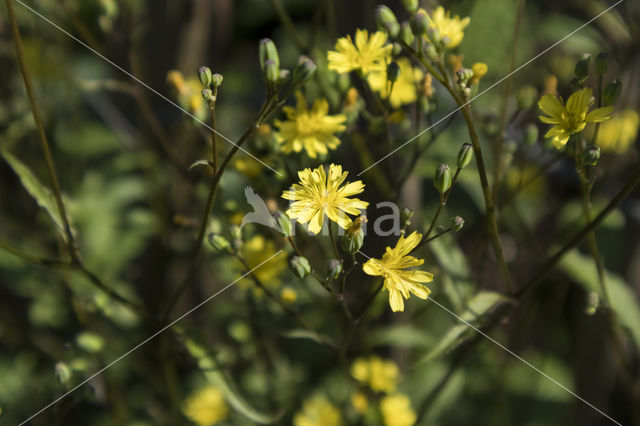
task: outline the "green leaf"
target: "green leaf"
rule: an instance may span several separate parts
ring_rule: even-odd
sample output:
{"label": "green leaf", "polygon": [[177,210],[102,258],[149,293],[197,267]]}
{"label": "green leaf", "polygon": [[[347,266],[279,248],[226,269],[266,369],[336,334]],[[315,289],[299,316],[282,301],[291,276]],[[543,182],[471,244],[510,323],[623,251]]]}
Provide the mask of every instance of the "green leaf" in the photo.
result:
{"label": "green leaf", "polygon": [[[472,298],[469,302],[466,311],[459,316],[465,321],[476,327],[478,327],[487,314],[492,311],[499,305],[508,299],[499,293],[488,291],[481,291]],[[440,339],[438,344],[421,359],[418,363],[430,362],[444,355],[457,347],[462,341],[467,332],[472,331],[468,324],[458,320],[458,323],[449,329],[445,335]]]}
{"label": "green leaf", "polygon": [[[640,350],[640,308],[634,292],[619,275],[605,271],[605,281],[611,301],[611,307],[618,316],[621,324],[628,329],[634,340]],[[603,296],[601,291],[596,267],[593,260],[590,256],[583,255],[579,251],[575,249],[565,255],[560,263],[559,267],[568,275],[580,284],[584,286],[586,290],[596,292],[602,300]]]}
{"label": "green leaf", "polygon": [[194,168],[201,165],[205,165],[210,167],[213,168],[213,164],[211,161],[203,159],[196,161],[189,166],[188,171],[190,171]]}
{"label": "green leaf", "polygon": [[211,357],[206,349],[191,339],[186,339],[185,344],[186,348],[191,355],[198,361],[198,365],[202,370],[208,382],[217,387],[223,394],[227,402],[232,408],[252,421],[256,423],[265,424],[273,423],[279,420],[283,413],[270,414],[258,410],[251,406],[244,398],[233,383],[231,378],[220,369],[215,359]]}

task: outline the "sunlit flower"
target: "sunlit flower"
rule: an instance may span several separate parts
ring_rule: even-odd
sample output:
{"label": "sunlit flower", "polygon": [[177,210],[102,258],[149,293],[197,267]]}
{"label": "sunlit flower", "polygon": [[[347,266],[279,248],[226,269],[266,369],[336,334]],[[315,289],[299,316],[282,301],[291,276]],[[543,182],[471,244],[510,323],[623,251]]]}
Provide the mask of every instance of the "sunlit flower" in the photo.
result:
{"label": "sunlit flower", "polygon": [[287,287],[282,290],[280,296],[281,296],[281,300],[286,303],[294,303],[297,299],[297,293],[292,289]]}
{"label": "sunlit flower", "polygon": [[360,382],[369,386],[373,391],[389,393],[395,391],[399,374],[399,370],[397,366],[394,362],[384,360],[376,356],[372,356],[368,358],[359,358],[354,361],[350,370],[352,377]]}
{"label": "sunlit flower", "polygon": [[350,35],[338,39],[335,46],[336,51],[329,51],[327,55],[329,63],[328,68],[342,74],[355,70],[359,71],[366,76],[369,72],[376,71],[385,71],[390,55],[392,49],[392,45],[385,45],[388,36],[385,33],[378,31],[374,33],[369,37],[367,30],[357,29],[355,37],[355,44],[352,40]]}
{"label": "sunlit flower", "polygon": [[200,119],[203,119],[206,114],[206,110],[201,92],[202,86],[198,79],[194,77],[185,80],[183,75],[180,71],[172,70],[167,73],[167,83],[172,87],[176,94],[176,98],[179,105]]}
{"label": "sunlit flower", "polygon": [[[287,269],[286,256],[274,256],[276,249],[273,241],[265,239],[264,236],[257,234],[247,241],[241,246],[240,253],[250,269],[256,268],[251,272],[263,285],[273,288],[278,287],[281,283],[280,274]],[[242,279],[246,282],[250,281],[250,275]]]}
{"label": "sunlit flower", "polygon": [[627,109],[622,111],[618,114],[613,116],[611,120],[601,124],[598,135],[597,144],[603,151],[611,151],[619,153],[625,152],[633,143],[636,139],[640,122],[640,116],[635,110]]}
{"label": "sunlit flower", "polygon": [[470,22],[470,18],[466,17],[462,19],[458,16],[450,17],[450,12],[445,10],[441,5],[433,13],[431,16],[424,11],[424,9],[419,9],[417,13],[424,13],[428,19],[430,27],[436,30],[441,38],[447,37],[449,41],[446,46],[448,48],[453,48],[457,46],[461,43],[464,36],[464,30]]}
{"label": "sunlit flower", "polygon": [[[403,105],[410,104],[416,101],[418,85],[421,81],[424,73],[419,69],[413,67],[409,59],[405,58],[399,58],[397,62],[400,68],[400,73],[397,80],[394,82],[389,100],[392,107],[397,108]],[[385,71],[370,73],[367,79],[371,89],[379,93],[381,97],[386,98],[388,94],[389,83],[387,79],[386,69]]]}
{"label": "sunlit flower", "polygon": [[363,270],[367,275],[384,276],[384,287],[389,293],[389,301],[392,312],[404,311],[404,299],[408,299],[411,293],[422,299],[427,299],[431,290],[421,283],[432,282],[433,274],[425,271],[409,269],[423,264],[424,260],[408,255],[420,242],[422,235],[415,231],[407,237],[401,236],[394,248],[387,247],[381,259],[369,259],[363,266]]}
{"label": "sunlit flower", "polygon": [[339,426],[343,424],[342,416],[336,407],[328,401],[325,396],[318,396],[311,399],[306,400],[303,404],[302,410],[295,414],[293,421],[294,426]]}
{"label": "sunlit flower", "polygon": [[282,197],[288,200],[294,201],[286,212],[289,217],[303,223],[309,223],[308,230],[316,234],[321,231],[325,215],[345,230],[351,221],[348,215],[360,215],[360,209],[366,209],[368,203],[355,198],[347,198],[363,192],[364,188],[362,181],[358,181],[340,186],[345,180],[349,172],[343,172],[340,165],[331,164],[327,175],[322,165],[314,170],[308,168],[298,172],[300,183],[292,185],[291,190],[283,191]]}
{"label": "sunlit flower", "polygon": [[213,386],[207,386],[196,391],[187,397],[182,406],[182,411],[185,416],[194,423],[199,426],[210,426],[218,423],[223,420],[228,416],[229,408],[225,400],[221,391],[217,388]]}
{"label": "sunlit flower", "polygon": [[410,426],[414,424],[416,420],[416,415],[411,406],[410,398],[404,394],[395,394],[397,395],[386,396],[381,400],[380,404],[383,420],[385,426]]}
{"label": "sunlit flower", "polygon": [[473,76],[471,78],[470,82],[473,84],[478,83],[481,78],[487,73],[488,69],[488,68],[486,64],[482,62],[477,62],[479,63],[474,63],[471,68],[473,72]]}
{"label": "sunlit flower", "polygon": [[334,134],[345,130],[346,116],[342,114],[334,115],[328,115],[329,106],[326,99],[316,99],[310,110],[302,92],[296,92],[297,104],[296,108],[287,106],[282,109],[288,117],[286,121],[275,120],[274,124],[280,129],[277,135],[278,142],[282,144],[282,152],[289,153],[293,151],[298,152],[305,149],[309,157],[316,158],[317,154],[326,154],[329,149],[334,149],[340,144],[340,140]]}
{"label": "sunlit flower", "polygon": [[352,405],[358,413],[363,414],[367,411],[369,404],[367,397],[363,392],[357,392],[352,395],[350,400]]}
{"label": "sunlit flower", "polygon": [[570,95],[565,107],[561,98],[548,94],[544,95],[537,104],[544,114],[539,117],[542,122],[555,125],[546,133],[545,137],[551,137],[553,145],[557,148],[562,148],[568,141],[571,134],[583,131],[587,123],[594,122],[601,122],[610,119],[614,108],[610,106],[595,109],[589,112],[589,110],[595,101],[590,88],[584,88]]}

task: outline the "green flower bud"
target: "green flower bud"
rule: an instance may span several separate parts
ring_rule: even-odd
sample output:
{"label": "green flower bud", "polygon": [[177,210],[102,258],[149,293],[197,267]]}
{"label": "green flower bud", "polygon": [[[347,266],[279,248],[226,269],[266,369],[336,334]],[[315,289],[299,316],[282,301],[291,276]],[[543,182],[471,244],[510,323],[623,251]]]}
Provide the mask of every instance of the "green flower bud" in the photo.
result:
{"label": "green flower bud", "polygon": [[278,231],[286,237],[293,235],[293,226],[291,221],[289,217],[285,214],[279,211],[274,212],[274,217],[276,221]]}
{"label": "green flower bud", "polygon": [[603,90],[603,94],[602,101],[604,106],[608,106],[613,104],[618,98],[621,92],[622,85],[620,81],[617,79],[607,84]]}
{"label": "green flower bud", "polygon": [[287,69],[280,69],[278,79],[278,83],[281,84],[282,84],[287,81],[291,74],[291,72]]}
{"label": "green flower bud", "polygon": [[227,251],[231,248],[229,241],[223,236],[219,234],[213,233],[208,234],[208,240],[212,247],[216,250],[222,252]]}
{"label": "green flower bud", "polygon": [[457,159],[457,164],[458,168],[462,169],[469,165],[473,157],[473,148],[471,144],[465,142],[462,146],[458,154]]}
{"label": "green flower bud", "polygon": [[395,61],[391,61],[387,67],[387,80],[391,82],[395,82],[398,78],[400,73],[400,68],[397,62]]}
{"label": "green flower bud", "polygon": [[438,44],[442,41],[440,33],[437,29],[431,26],[427,29],[427,34],[430,41],[434,44]]}
{"label": "green flower bud", "polygon": [[299,256],[294,256],[289,260],[289,265],[292,271],[300,278],[304,278],[311,273],[311,268],[309,262],[305,257]]}
{"label": "green flower bud", "polygon": [[600,157],[600,149],[598,146],[592,145],[588,147],[587,147],[584,153],[583,154],[583,160],[585,165],[593,166],[596,165]]}
{"label": "green flower bud", "polygon": [[412,13],[416,12],[419,6],[419,4],[418,0],[402,0],[402,3],[405,8],[408,12]]}
{"label": "green flower bud", "polygon": [[403,226],[408,226],[411,224],[411,220],[414,214],[414,213],[413,209],[406,207],[401,211],[400,216],[401,222]]}
{"label": "green flower bud", "polygon": [[198,76],[201,83],[205,88],[207,88],[211,85],[212,81],[212,73],[211,69],[205,66],[201,66],[198,70]]}
{"label": "green flower bud", "polygon": [[205,101],[210,102],[211,102],[215,101],[215,97],[211,89],[203,89],[201,92],[202,97]]}
{"label": "green flower bud", "polygon": [[408,22],[404,22],[401,26],[399,37],[402,41],[408,45],[411,45],[415,39],[414,35],[410,26]]}
{"label": "green flower bud", "polygon": [[360,215],[349,225],[342,239],[342,247],[345,252],[353,254],[359,251],[363,244],[364,238],[364,226],[367,221],[366,216]]}
{"label": "green flower bud", "polygon": [[327,275],[332,279],[337,279],[340,275],[341,274],[343,269],[342,262],[337,259],[330,259],[327,269]]}
{"label": "green flower bud", "polygon": [[221,86],[223,80],[223,76],[221,74],[217,73],[216,73],[212,75],[212,79],[211,83],[213,87],[217,87]]}
{"label": "green flower bud", "polygon": [[516,97],[518,109],[525,111],[530,109],[536,103],[538,96],[538,92],[536,88],[532,86],[528,85],[523,87],[517,92]]}
{"label": "green flower bud", "polygon": [[445,194],[447,190],[451,187],[451,183],[452,181],[450,169],[447,164],[440,164],[436,169],[434,180],[434,185],[435,187],[441,195]]}
{"label": "green flower bud", "polygon": [[54,368],[55,374],[58,380],[62,384],[68,384],[71,378],[72,373],[71,370],[67,364],[63,362],[58,362]]}
{"label": "green flower bud", "polygon": [[305,56],[301,56],[299,59],[298,64],[294,69],[293,74],[293,84],[302,84],[306,82],[312,78],[315,72],[317,67],[315,63],[309,58]]}
{"label": "green flower bud", "polygon": [[422,13],[416,13],[410,20],[410,26],[413,33],[416,37],[422,36],[422,35],[426,34],[429,29],[429,25],[427,16]]}
{"label": "green flower bud", "polygon": [[260,40],[259,49],[259,59],[261,68],[263,72],[265,72],[266,64],[266,60],[272,60],[276,64],[276,68],[279,68],[279,58],[278,51],[273,41],[269,38],[265,38]]}
{"label": "green flower bud", "polygon": [[535,124],[531,123],[525,128],[524,133],[524,143],[528,145],[533,145],[538,141],[539,133],[538,127]]}
{"label": "green flower bud", "polygon": [[607,57],[607,53],[604,53],[604,52],[599,54],[596,58],[595,62],[596,68],[597,73],[602,76],[603,75],[607,72],[608,66]]}
{"label": "green flower bud", "polygon": [[451,217],[450,223],[451,221],[451,227],[454,231],[458,232],[459,231],[463,228],[464,224],[464,219],[460,216],[456,216],[452,218]]}
{"label": "green flower bud", "polygon": [[588,77],[589,71],[589,66],[591,55],[589,54],[584,54],[582,58],[577,63],[575,67],[574,72],[576,78],[580,83],[584,81]]}
{"label": "green flower bud", "polygon": [[464,68],[462,68],[456,72],[457,77],[457,81],[460,86],[466,85],[470,79],[473,75],[473,71],[471,69],[462,67]]}
{"label": "green flower bud", "polygon": [[393,38],[397,36],[400,30],[400,26],[394,13],[387,6],[383,5],[379,5],[375,11],[375,18],[377,26],[381,29],[385,31]]}
{"label": "green flower bud", "polygon": [[277,83],[279,78],[279,69],[275,61],[271,60],[267,60],[266,62],[265,60],[265,73],[264,73],[266,81],[273,84]]}

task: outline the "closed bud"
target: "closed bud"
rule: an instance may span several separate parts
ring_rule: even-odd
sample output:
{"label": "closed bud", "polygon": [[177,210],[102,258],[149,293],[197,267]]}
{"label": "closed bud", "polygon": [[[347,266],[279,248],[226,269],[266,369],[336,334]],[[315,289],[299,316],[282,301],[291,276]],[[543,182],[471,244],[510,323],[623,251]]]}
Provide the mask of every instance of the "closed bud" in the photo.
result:
{"label": "closed bud", "polygon": [[260,40],[259,49],[259,57],[261,69],[265,72],[266,64],[266,60],[271,60],[275,63],[277,68],[279,68],[279,58],[278,51],[273,41],[269,38],[265,38]]}
{"label": "closed bud", "polygon": [[622,85],[620,80],[616,79],[606,85],[603,91],[603,96],[602,101],[604,106],[608,106],[613,104],[618,98],[621,92]]}
{"label": "closed bud", "polygon": [[532,86],[528,85],[523,87],[517,92],[516,97],[518,109],[524,111],[528,110],[536,103],[538,96],[538,92],[536,88]]}
{"label": "closed bud", "polygon": [[315,63],[309,58],[305,56],[301,56],[299,59],[298,64],[294,69],[293,74],[293,84],[302,84],[306,82],[312,78],[315,72],[317,67]]}
{"label": "closed bud", "polygon": [[451,222],[451,227],[454,231],[458,232],[459,231],[463,228],[464,224],[464,219],[460,216],[456,216],[452,218],[451,217],[450,224]]}
{"label": "closed bud", "polygon": [[598,146],[592,145],[588,147],[587,147],[584,153],[583,154],[583,160],[585,165],[593,166],[596,165],[600,157],[600,149]]}
{"label": "closed bud", "polygon": [[575,67],[574,72],[576,78],[580,83],[584,81],[588,76],[589,70],[589,66],[591,55],[589,54],[584,54],[582,58],[578,61]]}
{"label": "closed bud", "polygon": [[445,194],[451,186],[451,181],[452,181],[450,169],[447,164],[440,164],[436,169],[434,180],[434,185],[435,187],[441,195]]}
{"label": "closed bud", "polygon": [[277,210],[274,214],[275,222],[276,220],[277,230],[286,237],[292,236],[293,232],[293,226],[291,221],[289,217],[285,214]]}
{"label": "closed bud", "polygon": [[427,29],[427,34],[430,41],[435,44],[439,44],[442,40],[440,32],[435,28],[431,26]]}
{"label": "closed bud", "polygon": [[411,28],[409,24],[410,23],[404,22],[401,26],[399,37],[402,41],[408,45],[411,45],[415,39]]}
{"label": "closed bud", "polygon": [[267,82],[272,83],[274,84],[278,82],[279,76],[279,69],[275,61],[271,60],[267,60],[265,63],[265,70],[264,75]]}
{"label": "closed bud", "polygon": [[426,34],[429,28],[429,22],[426,14],[418,12],[410,20],[410,26],[413,33],[416,37],[418,37]]}
{"label": "closed bud", "polygon": [[376,23],[380,29],[384,30],[393,38],[397,36],[400,30],[400,26],[394,13],[387,6],[383,5],[379,5],[375,11],[375,15]]}
{"label": "closed bud", "polygon": [[342,262],[337,259],[330,259],[327,269],[327,275],[332,279],[337,279],[340,275],[341,274],[343,269],[342,264]]}
{"label": "closed bud", "polygon": [[228,240],[223,236],[219,234],[214,233],[210,233],[208,237],[209,242],[214,249],[221,252],[229,250],[231,246]]}
{"label": "closed bud", "polygon": [[68,384],[71,378],[71,370],[67,364],[63,362],[58,362],[54,368],[56,377],[60,383],[64,385]]}
{"label": "closed bud", "polygon": [[471,144],[465,142],[462,146],[458,154],[457,159],[457,164],[458,168],[462,169],[469,165],[473,157],[473,148]]}
{"label": "closed bud", "polygon": [[346,231],[342,239],[342,247],[345,252],[353,254],[359,251],[363,244],[364,238],[364,227],[367,221],[366,216],[360,215],[348,226]]}
{"label": "closed bud", "polygon": [[538,141],[539,133],[538,127],[535,124],[531,123],[525,128],[524,133],[524,143],[528,145],[533,145]]}
{"label": "closed bud", "polygon": [[473,72],[471,69],[463,67],[456,72],[456,75],[458,80],[458,84],[461,86],[466,85],[469,81],[470,78],[473,77]]}
{"label": "closed bud", "polygon": [[401,211],[400,215],[402,226],[409,226],[411,222],[412,216],[413,218],[414,213],[413,209],[406,207]]}
{"label": "closed bud", "polygon": [[212,90],[208,89],[203,89],[201,92],[202,97],[205,101],[210,102],[216,101],[215,100],[215,96],[214,98]]}
{"label": "closed bud", "polygon": [[597,73],[601,76],[605,74],[606,73],[608,68],[607,53],[604,53],[604,52],[599,54],[596,58],[595,63]]}
{"label": "closed bud", "polygon": [[212,73],[211,69],[205,66],[201,66],[198,70],[198,76],[201,83],[205,88],[209,88],[212,82]]}
{"label": "closed bud", "polygon": [[280,69],[278,79],[278,83],[281,84],[282,84],[287,81],[291,74],[291,72],[287,69]]}
{"label": "closed bud", "polygon": [[400,68],[397,62],[395,61],[391,61],[387,67],[387,80],[391,82],[395,82],[398,78],[400,73]]}
{"label": "closed bud", "polygon": [[416,12],[419,6],[419,4],[418,0],[402,0],[402,3],[404,7],[408,12],[412,13]]}
{"label": "closed bud", "polygon": [[294,256],[289,260],[289,265],[292,271],[300,278],[304,278],[311,273],[311,268],[309,262],[305,257],[299,256]]}
{"label": "closed bud", "polygon": [[217,87],[221,86],[223,80],[223,76],[221,74],[217,73],[216,73],[212,75],[212,79],[211,83],[213,87]]}

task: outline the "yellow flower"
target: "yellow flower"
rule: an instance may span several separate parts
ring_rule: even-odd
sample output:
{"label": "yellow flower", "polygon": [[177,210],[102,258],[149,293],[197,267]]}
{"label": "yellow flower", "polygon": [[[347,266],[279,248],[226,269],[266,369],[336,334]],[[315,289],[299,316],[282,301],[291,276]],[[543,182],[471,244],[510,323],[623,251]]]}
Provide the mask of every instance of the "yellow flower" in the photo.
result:
{"label": "yellow flower", "polygon": [[[400,73],[392,88],[391,96],[389,98],[390,103],[393,108],[397,108],[403,105],[410,104],[416,101],[418,84],[422,81],[423,74],[421,70],[413,67],[409,59],[405,58],[400,58],[397,62],[400,68]],[[371,89],[379,93],[383,97],[387,97],[389,85],[385,71],[370,73],[367,79]]]}
{"label": "yellow flower", "polygon": [[223,420],[227,417],[229,409],[221,391],[217,388],[213,386],[207,386],[196,391],[187,397],[182,406],[182,411],[185,416],[194,423],[199,426],[208,426],[213,425]]}
{"label": "yellow flower", "polygon": [[286,153],[299,152],[304,148],[310,158],[316,158],[317,154],[327,154],[328,149],[335,149],[341,141],[333,134],[345,130],[346,116],[342,114],[334,115],[328,115],[329,106],[326,99],[316,99],[311,110],[308,109],[307,103],[302,93],[296,91],[297,104],[296,108],[287,106],[282,109],[287,114],[287,120],[283,122],[275,120],[274,124],[280,129],[276,139],[282,144],[282,151]]}
{"label": "yellow flower", "polygon": [[347,197],[362,193],[365,187],[361,180],[341,186],[349,172],[343,172],[340,165],[330,164],[328,176],[322,166],[312,170],[308,168],[298,172],[300,183],[292,185],[292,190],[283,191],[282,198],[293,201],[286,213],[290,218],[295,219],[304,224],[309,223],[308,230],[316,234],[321,231],[325,215],[344,229],[352,222],[348,215],[360,215],[360,209],[366,209],[368,203],[355,198],[351,199]]}
{"label": "yellow flower", "polygon": [[287,287],[283,289],[280,296],[281,296],[281,300],[286,303],[294,303],[297,299],[297,293],[292,289]]}
{"label": "yellow flower", "polygon": [[177,100],[179,105],[200,119],[203,119],[206,113],[204,102],[201,94],[202,86],[198,79],[196,77],[185,80],[183,75],[180,71],[172,70],[167,73],[167,83],[175,90]]}
{"label": "yellow flower", "polygon": [[597,142],[598,146],[604,151],[612,151],[618,153],[622,153],[626,151],[636,139],[640,122],[640,115],[634,110],[630,109],[626,109],[613,117],[610,121],[603,123],[600,127]]}
{"label": "yellow flower", "polygon": [[394,249],[387,247],[381,259],[369,259],[363,266],[363,270],[367,275],[384,276],[384,287],[389,293],[389,303],[393,312],[404,311],[404,298],[408,299],[411,293],[422,299],[427,299],[431,291],[421,283],[431,282],[434,274],[424,271],[409,269],[423,264],[425,260],[416,258],[408,255],[420,242],[422,235],[415,231],[407,237],[400,237]]}
{"label": "yellow flower", "polygon": [[339,426],[343,424],[341,415],[337,408],[328,401],[326,397],[322,396],[319,396],[305,401],[302,410],[295,414],[294,419],[294,426]]}
{"label": "yellow flower", "polygon": [[426,15],[429,22],[430,27],[438,31],[439,36],[442,38],[447,37],[449,41],[446,47],[449,48],[454,48],[460,44],[464,36],[464,30],[470,22],[470,18],[466,17],[462,19],[456,15],[452,18],[450,16],[450,12],[445,10],[441,5],[433,12],[432,16],[429,16],[424,9],[419,9],[417,13],[422,13]]}
{"label": "yellow flower", "polygon": [[363,414],[367,411],[369,404],[367,398],[365,394],[361,392],[356,392],[351,397],[351,404],[355,409],[358,413]]}
{"label": "yellow flower", "polygon": [[589,110],[595,101],[590,88],[584,88],[570,95],[565,107],[561,98],[548,94],[544,95],[537,104],[544,114],[539,117],[542,122],[555,125],[545,134],[545,138],[552,137],[552,142],[556,148],[562,148],[567,142],[571,134],[583,131],[587,123],[592,122],[601,122],[610,119],[613,110],[613,106],[598,108],[590,112]]}
{"label": "yellow flower", "polygon": [[359,358],[354,361],[350,370],[352,377],[360,382],[369,386],[373,391],[389,393],[395,391],[399,374],[399,370],[396,364],[391,361],[386,361],[376,356],[372,356],[368,358]]}
{"label": "yellow flower", "polygon": [[[245,260],[251,270],[264,262],[264,263],[252,272],[261,283],[267,287],[273,288],[278,287],[281,283],[280,275],[287,267],[286,256],[276,256],[269,260],[276,252],[275,246],[273,241],[267,240],[260,234],[254,236],[248,241],[243,244],[240,250],[240,254]],[[249,283],[251,278],[248,276],[242,279],[245,283]]]}
{"label": "yellow flower", "polygon": [[481,78],[487,73],[488,69],[487,65],[485,63],[479,62],[478,63],[474,63],[471,68],[473,72],[473,75],[471,79],[471,83],[473,84],[478,83]]}
{"label": "yellow flower", "polygon": [[374,33],[369,37],[367,30],[363,30],[357,29],[355,37],[355,45],[349,34],[346,38],[339,38],[335,46],[336,51],[329,51],[327,55],[329,63],[328,68],[336,71],[341,74],[356,70],[360,71],[365,77],[369,72],[376,71],[384,71],[392,49],[392,45],[385,45],[388,36],[385,33],[378,31]]}
{"label": "yellow flower", "polygon": [[410,426],[414,424],[416,420],[416,413],[412,410],[410,400],[407,395],[401,394],[395,394],[397,395],[386,396],[381,400],[380,404],[383,420],[385,426]]}

